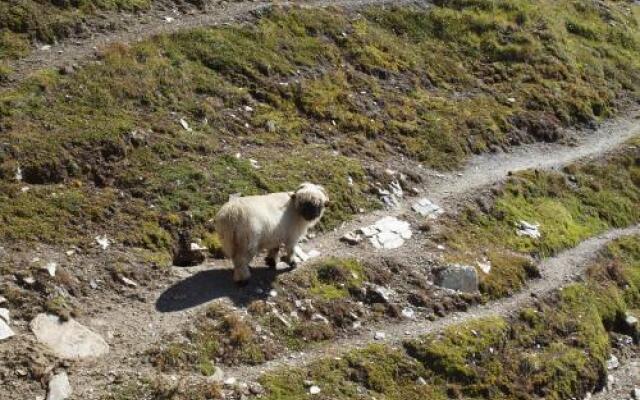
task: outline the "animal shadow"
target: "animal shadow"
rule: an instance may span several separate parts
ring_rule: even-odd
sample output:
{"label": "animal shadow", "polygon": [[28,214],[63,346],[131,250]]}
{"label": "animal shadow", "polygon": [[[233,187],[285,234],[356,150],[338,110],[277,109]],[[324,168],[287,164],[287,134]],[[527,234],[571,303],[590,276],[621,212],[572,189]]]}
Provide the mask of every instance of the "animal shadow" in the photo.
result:
{"label": "animal shadow", "polygon": [[164,313],[182,311],[193,308],[220,298],[228,298],[237,306],[244,306],[255,300],[267,298],[272,287],[274,281],[280,273],[287,272],[291,269],[277,271],[268,267],[251,268],[252,278],[246,286],[240,287],[232,281],[232,269],[213,269],[199,272],[170,286],[158,298],[155,305],[157,311]]}

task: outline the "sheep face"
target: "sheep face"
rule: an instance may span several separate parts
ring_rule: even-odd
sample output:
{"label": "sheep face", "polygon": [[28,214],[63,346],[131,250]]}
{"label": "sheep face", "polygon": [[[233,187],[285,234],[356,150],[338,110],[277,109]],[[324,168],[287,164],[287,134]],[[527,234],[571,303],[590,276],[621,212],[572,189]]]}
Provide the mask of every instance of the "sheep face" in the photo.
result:
{"label": "sheep face", "polygon": [[310,183],[303,183],[292,195],[292,196],[296,209],[305,221],[314,222],[320,219],[326,207],[329,203],[329,199],[326,191],[322,186]]}

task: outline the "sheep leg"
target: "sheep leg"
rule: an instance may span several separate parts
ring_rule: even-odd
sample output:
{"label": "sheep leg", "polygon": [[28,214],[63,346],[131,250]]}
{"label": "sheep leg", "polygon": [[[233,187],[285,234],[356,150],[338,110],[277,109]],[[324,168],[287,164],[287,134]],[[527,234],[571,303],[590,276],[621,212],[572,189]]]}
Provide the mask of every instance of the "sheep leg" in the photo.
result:
{"label": "sheep leg", "polygon": [[289,264],[290,267],[294,268],[298,265],[297,264],[293,257],[294,255],[294,249],[297,243],[297,241],[298,240],[286,243],[285,248],[285,255],[282,259],[285,263]]}
{"label": "sheep leg", "polygon": [[279,250],[278,246],[277,248],[271,249],[269,250],[265,260],[266,265],[273,269],[277,268],[276,267]]}
{"label": "sheep leg", "polygon": [[233,276],[233,280],[240,286],[245,286],[249,281],[251,274],[249,267],[250,262],[254,258],[254,254],[242,252],[233,256],[233,263],[234,267]]}

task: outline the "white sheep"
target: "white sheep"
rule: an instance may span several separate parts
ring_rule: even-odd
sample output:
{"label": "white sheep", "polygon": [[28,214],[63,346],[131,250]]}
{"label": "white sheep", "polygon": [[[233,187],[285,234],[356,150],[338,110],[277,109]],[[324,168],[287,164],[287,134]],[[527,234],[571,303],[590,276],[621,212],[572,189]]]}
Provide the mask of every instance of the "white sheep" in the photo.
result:
{"label": "white sheep", "polygon": [[215,229],[220,237],[225,255],[232,260],[234,267],[233,280],[240,285],[246,284],[250,277],[249,264],[260,251],[267,250],[266,264],[275,269],[281,244],[285,246],[285,255],[282,260],[295,268],[293,257],[294,248],[299,240],[308,230],[320,220],[329,201],[328,194],[322,186],[310,183],[302,183],[295,192],[283,192],[257,196],[238,197],[230,200],[220,209],[215,219]]}

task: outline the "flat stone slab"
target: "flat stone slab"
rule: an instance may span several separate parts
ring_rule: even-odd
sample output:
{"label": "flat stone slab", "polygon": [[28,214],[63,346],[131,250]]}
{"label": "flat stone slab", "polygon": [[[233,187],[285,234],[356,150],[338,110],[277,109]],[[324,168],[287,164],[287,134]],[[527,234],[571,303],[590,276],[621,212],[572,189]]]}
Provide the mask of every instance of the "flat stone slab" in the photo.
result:
{"label": "flat stone slab", "polygon": [[81,359],[93,357],[98,357],[108,353],[109,347],[105,340],[99,335],[73,319],[66,321],[61,321],[59,317],[54,315],[42,313],[32,320],[30,326],[38,341],[50,348],[56,356],[65,359]]}
{"label": "flat stone slab", "polygon": [[530,237],[534,239],[538,239],[541,237],[541,233],[539,230],[540,225],[536,223],[530,223],[526,221],[519,221],[517,228],[517,234],[520,236],[525,236]]}

